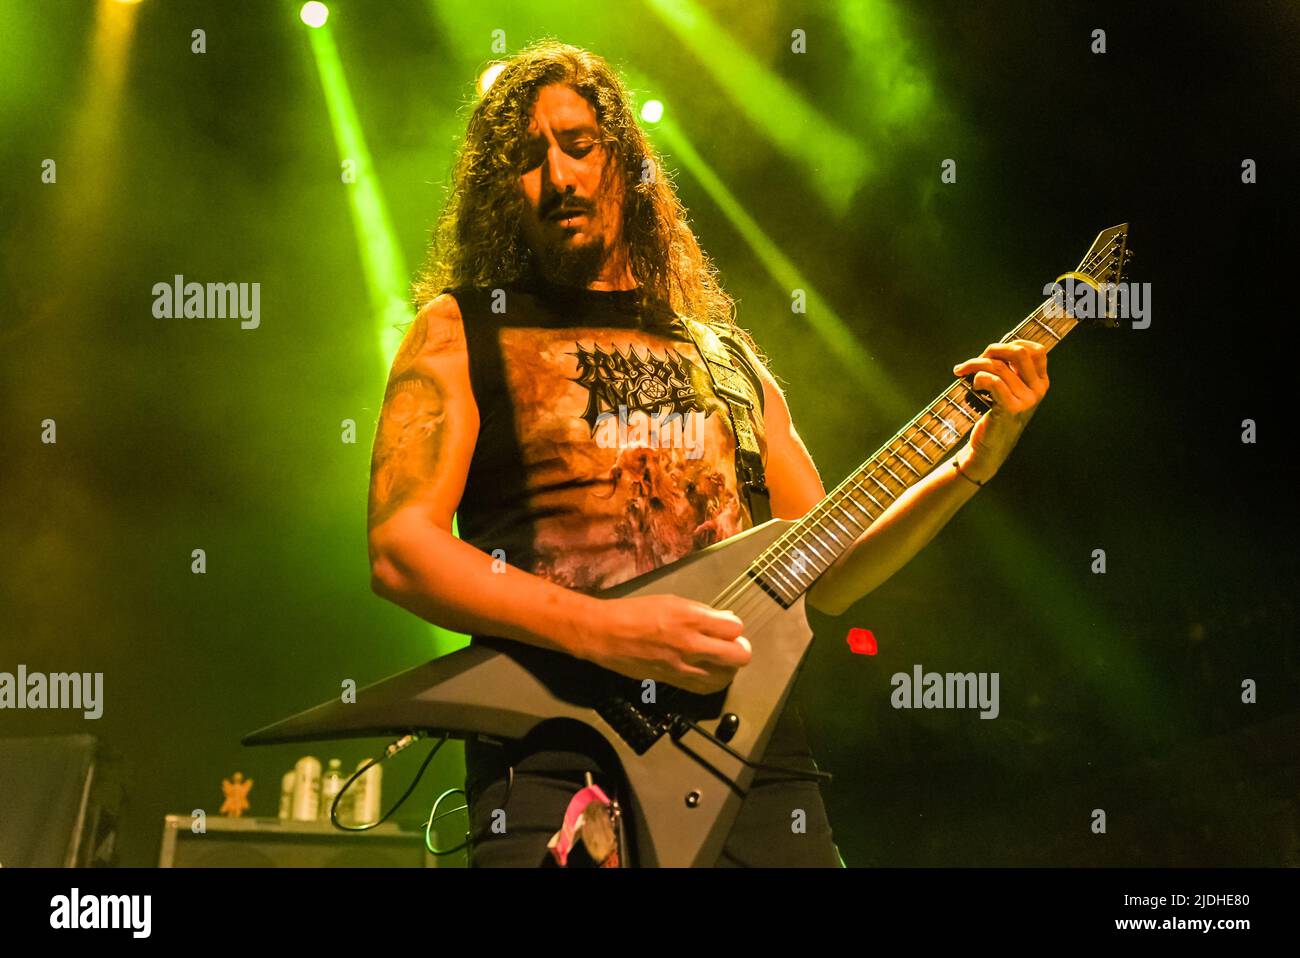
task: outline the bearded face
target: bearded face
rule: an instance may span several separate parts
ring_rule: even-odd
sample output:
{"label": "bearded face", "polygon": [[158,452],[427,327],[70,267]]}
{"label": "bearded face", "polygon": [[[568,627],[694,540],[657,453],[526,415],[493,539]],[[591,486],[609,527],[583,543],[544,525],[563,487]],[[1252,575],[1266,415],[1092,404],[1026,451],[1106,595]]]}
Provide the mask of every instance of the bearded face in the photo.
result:
{"label": "bearded face", "polygon": [[610,153],[601,140],[597,117],[589,102],[569,86],[554,83],[539,89],[527,134],[519,186],[524,198],[523,233],[545,277],[556,283],[585,287],[595,280],[621,241],[622,190],[617,178],[604,176]]}

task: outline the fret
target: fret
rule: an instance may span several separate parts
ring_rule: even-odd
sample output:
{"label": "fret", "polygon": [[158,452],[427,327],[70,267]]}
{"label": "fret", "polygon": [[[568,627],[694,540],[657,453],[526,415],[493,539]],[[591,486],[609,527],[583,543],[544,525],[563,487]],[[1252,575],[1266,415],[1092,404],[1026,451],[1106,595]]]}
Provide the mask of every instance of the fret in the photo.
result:
{"label": "fret", "polygon": [[801,542],[796,548],[801,549],[806,546],[820,560],[821,558],[820,553],[809,543],[805,543]]}
{"label": "fret", "polygon": [[828,515],[822,515],[817,519],[817,523],[814,528],[819,529],[833,540],[837,546],[842,546],[840,540],[831,529],[824,524],[824,520],[831,517]]}
{"label": "fret", "polygon": [[[793,569],[789,570],[789,574],[796,584],[797,588],[801,591],[810,585],[813,577],[808,575],[808,564],[805,562],[802,573]],[[804,581],[806,576],[809,581]]]}
{"label": "fret", "polygon": [[809,533],[826,548],[828,552],[832,552],[831,547],[825,543],[817,533],[817,529],[815,525],[809,528]]}
{"label": "fret", "polygon": [[833,513],[828,512],[826,517],[831,519],[843,531],[846,536],[852,536],[849,530],[835,517]]}
{"label": "fret", "polygon": [[763,592],[784,608],[789,608],[797,596],[793,598],[784,594],[765,578],[762,572],[752,565],[745,571],[745,576],[752,580]]}
{"label": "fret", "polygon": [[949,397],[944,396],[948,402],[956,408],[964,416],[974,424],[977,420],[971,416],[961,404]]}
{"label": "fret", "polygon": [[[899,451],[890,449],[888,452],[903,463],[918,479],[923,474],[915,468]],[[905,483],[905,488],[911,483]]]}
{"label": "fret", "polygon": [[[854,478],[853,485],[858,487],[858,489],[862,491],[862,494],[876,504],[876,507],[880,508],[880,512],[884,512],[884,507],[878,502],[876,502],[876,497],[867,491],[865,486],[864,486],[858,482],[857,478]],[[858,502],[858,500],[850,497],[848,502],[851,502],[861,510],[867,516],[867,520],[873,523],[876,521],[876,517],[871,515],[871,514],[863,504]]]}
{"label": "fret", "polygon": [[[869,511],[855,500],[850,497],[847,497],[849,501],[868,517],[869,523],[873,521],[876,517],[871,515]],[[883,513],[884,509],[876,499],[854,480],[854,485],[858,487]]]}
{"label": "fret", "polygon": [[[927,430],[918,424],[916,428],[926,435],[940,450],[946,449],[943,443],[942,443]],[[927,410],[933,417],[938,415],[931,410]]]}
{"label": "fret", "polygon": [[923,451],[908,439],[903,440],[916,451],[925,461],[931,465],[935,464]]}
{"label": "fret", "polygon": [[1037,343],[1042,344],[1042,334],[1036,326],[1040,325],[1031,316],[1018,328],[1012,332],[1004,342],[1010,342],[1015,339],[1023,339]]}
{"label": "fret", "polygon": [[929,412],[931,416],[935,418],[953,438],[949,441],[939,441],[939,447],[945,451],[960,441],[961,435],[951,421],[939,415],[939,413],[932,408]]}
{"label": "fret", "polygon": [[1051,326],[1044,323],[1031,314],[1029,319],[1047,331],[1058,343],[1062,337],[1055,332],[1051,327]]}
{"label": "fret", "polygon": [[[879,466],[905,489],[907,488],[908,484],[898,476],[882,461]],[[896,498],[897,494],[891,494]],[[882,485],[882,488],[887,488]]]}
{"label": "fret", "polygon": [[[896,494],[879,480],[872,474],[868,474],[868,477],[884,490],[891,500],[897,498]],[[874,497],[872,497],[874,502]]]}
{"label": "fret", "polygon": [[795,582],[791,583],[788,578],[782,575],[782,567],[777,563],[773,563],[769,568],[762,570],[761,575],[772,575],[774,574],[786,579],[783,587],[789,589],[792,595],[797,596],[800,592],[801,583]]}

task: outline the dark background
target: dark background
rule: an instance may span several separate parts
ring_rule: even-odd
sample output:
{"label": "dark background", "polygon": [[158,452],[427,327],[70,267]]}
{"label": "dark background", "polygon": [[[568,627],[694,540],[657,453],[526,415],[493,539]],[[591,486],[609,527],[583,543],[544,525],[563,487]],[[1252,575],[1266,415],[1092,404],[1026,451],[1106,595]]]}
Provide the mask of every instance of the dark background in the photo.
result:
{"label": "dark background", "polygon": [[[871,152],[875,164],[840,213],[821,201],[812,167],[779,153],[645,0],[619,5],[341,1],[329,20],[408,277],[420,264],[477,71],[492,57],[490,30],[505,29],[510,53],[543,34],[592,48],[649,80],[697,151],[917,408],[950,381],[950,367],[1000,337],[1040,302],[1042,285],[1076,264],[1100,228],[1129,222],[1133,279],[1153,284],[1151,328],[1079,332],[1051,355],[1052,389],[1009,463],[915,561],[839,619],[811,618],[819,637],[797,691],[821,767],[837,777],[825,794],[838,843],[849,866],[939,864],[1300,865],[1293,459],[1286,438],[1294,386],[1297,9],[1293,4],[765,3],[717,0],[700,4],[743,50]],[[0,295],[0,504],[0,671],[104,671],[105,715],[0,711],[0,737],[89,731],[103,737],[127,783],[121,862],[155,864],[164,813],[218,808],[222,776],[253,776],[253,814],[275,815],[280,774],[306,751],[353,766],[375,743],[246,750],[239,736],[282,716],[423,661],[435,648],[430,627],[370,594],[364,533],[369,447],[385,370],[322,90],[296,2],[144,2],[138,7],[120,92],[107,98],[92,64],[95,3],[5,3],[0,22],[0,215],[4,243]],[[829,488],[903,423],[879,410],[861,374],[834,359],[702,184],[667,156],[698,233],[786,389],[795,420]],[[1002,715],[891,709],[889,676],[919,663],[933,671],[998,671]],[[152,286],[180,273],[195,281],[261,282],[262,324],[154,318]],[[438,792],[461,782],[460,745],[446,747],[403,815],[420,821]],[[392,800],[420,760],[414,749],[386,766],[385,795]],[[874,630],[879,655],[851,655],[844,636],[854,625]],[[808,54],[789,53],[793,28],[808,31]],[[40,183],[44,158],[58,159],[58,185]],[[208,573],[190,574],[191,549],[207,550]],[[923,92],[900,116],[898,83]],[[44,418],[58,421],[58,444],[39,442]],[[943,159],[957,159],[957,183],[938,182]],[[357,420],[358,443],[340,442],[342,419]],[[1089,831],[1094,808],[1107,810],[1107,835]],[[207,30],[207,53],[189,52],[193,28]],[[1107,53],[1090,53],[1092,29],[1107,30]],[[1258,683],[1258,705],[1240,703],[1245,678]],[[1258,183],[1241,183],[1242,159],[1257,161]],[[1107,550],[1107,574],[1089,571],[1095,548]],[[1257,422],[1258,443],[1242,444],[1242,420]]]}

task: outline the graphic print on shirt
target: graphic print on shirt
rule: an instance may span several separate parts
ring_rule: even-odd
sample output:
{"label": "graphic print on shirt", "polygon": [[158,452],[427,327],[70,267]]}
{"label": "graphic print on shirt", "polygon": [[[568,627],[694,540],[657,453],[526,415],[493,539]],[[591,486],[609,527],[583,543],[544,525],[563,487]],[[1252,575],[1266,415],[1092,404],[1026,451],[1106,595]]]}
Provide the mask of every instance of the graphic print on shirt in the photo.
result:
{"label": "graphic print on shirt", "polygon": [[736,493],[735,442],[724,404],[712,392],[707,370],[692,345],[646,330],[607,328],[505,328],[499,336],[506,380],[513,401],[516,434],[523,459],[534,524],[532,572],[572,589],[593,590],[611,587],[749,528],[748,508]]}
{"label": "graphic print on shirt", "polygon": [[684,415],[694,411],[703,411],[695,392],[692,377],[693,365],[687,357],[670,350],[661,360],[650,350],[643,357],[633,345],[625,354],[616,348],[608,352],[600,347],[588,349],[579,344],[575,353],[579,366],[579,376],[574,380],[589,390],[589,401],[583,416],[595,434],[599,421],[607,414],[645,412],[660,420],[672,415]]}

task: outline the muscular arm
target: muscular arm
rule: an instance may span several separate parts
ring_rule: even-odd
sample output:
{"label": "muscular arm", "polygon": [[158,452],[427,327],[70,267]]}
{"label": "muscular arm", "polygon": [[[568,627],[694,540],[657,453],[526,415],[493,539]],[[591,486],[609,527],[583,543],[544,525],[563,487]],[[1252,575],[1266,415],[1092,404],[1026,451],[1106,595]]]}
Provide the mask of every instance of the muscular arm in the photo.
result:
{"label": "muscular arm", "polygon": [[463,323],[454,297],[444,294],[425,307],[411,326],[394,362],[380,417],[373,452],[369,507],[369,550],[374,592],[428,621],[455,631],[496,635],[575,654],[582,652],[586,625],[593,617],[595,600],[508,565],[495,573],[493,557],[451,535],[452,519],[462,495],[479,428],[479,414],[471,388]]}

